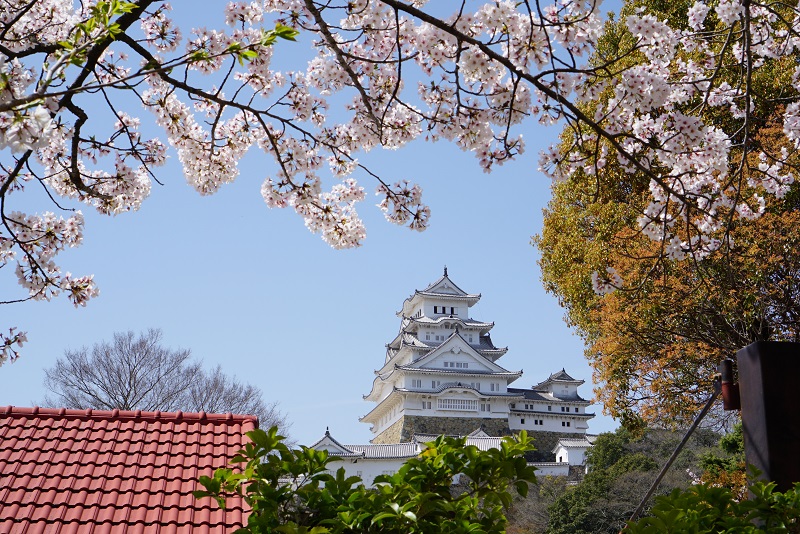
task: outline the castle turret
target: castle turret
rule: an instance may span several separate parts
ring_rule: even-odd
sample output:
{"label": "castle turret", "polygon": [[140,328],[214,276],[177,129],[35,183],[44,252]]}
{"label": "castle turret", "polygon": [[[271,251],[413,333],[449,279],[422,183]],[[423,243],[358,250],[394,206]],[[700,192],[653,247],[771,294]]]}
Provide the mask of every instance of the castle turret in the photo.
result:
{"label": "castle turret", "polygon": [[446,267],[443,276],[423,290],[418,290],[406,299],[397,315],[400,319],[400,331],[386,346],[386,354],[382,367],[376,371],[371,391],[363,397],[376,405],[361,421],[370,424],[374,443],[394,443],[410,441],[416,435],[467,435],[479,428],[491,436],[503,436],[522,429],[549,434],[547,438],[553,442],[564,435],[584,434],[594,414],[585,412],[589,402],[579,396],[577,390],[584,381],[574,379],[563,369],[532,388],[524,389],[509,387],[522,375],[522,371],[510,371],[499,365],[498,361],[509,349],[495,346],[489,334],[495,323],[472,319],[469,311],[480,299],[482,295],[467,293],[450,280]]}
{"label": "castle turret", "polygon": [[508,434],[509,403],[522,400],[524,396],[509,391],[508,386],[522,375],[522,371],[509,371],[496,363],[508,350],[494,346],[489,332],[495,324],[472,319],[468,310],[480,300],[480,294],[468,294],[451,281],[445,268],[443,276],[423,290],[418,290],[405,300],[397,315],[401,318],[400,331],[388,345],[384,365],[376,371],[372,389],[364,398],[377,404],[361,421],[371,424],[375,444],[410,440],[414,433],[453,434],[466,434],[483,424],[492,435]]}

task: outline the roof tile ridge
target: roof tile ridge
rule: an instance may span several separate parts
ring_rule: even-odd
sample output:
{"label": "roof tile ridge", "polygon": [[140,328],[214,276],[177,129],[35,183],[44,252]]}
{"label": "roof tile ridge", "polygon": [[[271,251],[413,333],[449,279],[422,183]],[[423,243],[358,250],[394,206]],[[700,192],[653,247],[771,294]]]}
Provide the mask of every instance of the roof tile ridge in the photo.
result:
{"label": "roof tile ridge", "polygon": [[[126,474],[125,478],[137,481],[137,487],[140,480],[141,482],[140,474],[143,470],[143,452],[145,445],[144,439],[131,440],[127,441],[129,449],[133,443],[137,443],[138,447],[135,454],[136,458],[135,462],[129,462],[134,465],[132,474],[128,475]],[[136,491],[132,491],[128,492],[128,500],[125,506],[124,519],[120,522],[126,525],[131,524],[132,516],[134,509],[133,503],[138,491],[138,487]],[[135,434],[135,430],[131,429],[131,435]],[[133,460],[133,455],[131,455],[131,460]],[[118,504],[121,499],[117,499]],[[120,493],[122,492],[117,488]]]}
{"label": "roof tile ridge", "polygon": [[[336,445],[345,450],[350,454],[359,454],[355,451],[351,450],[348,446],[343,444],[336,439],[331,435],[328,427],[326,430],[325,436],[322,438],[327,437]],[[320,439],[317,443],[319,443]]]}
{"label": "roof tile ridge", "polygon": [[218,414],[210,414],[205,412],[161,411],[125,410],[114,409],[110,410],[92,409],[47,408],[38,406],[30,407],[20,407],[9,405],[0,408],[0,417],[26,417],[47,415],[63,419],[104,419],[125,420],[129,419],[151,421],[198,421],[240,423],[251,421],[257,422],[258,417],[251,414],[234,414],[230,413]]}
{"label": "roof tile ridge", "polygon": [[[105,494],[109,492],[107,486],[110,479],[109,474],[111,470],[111,462],[105,462],[101,464],[98,463],[93,471],[93,475],[99,475],[95,477],[104,482],[92,488],[87,488],[87,493],[92,494]],[[86,522],[89,524],[100,526],[106,522],[100,522],[100,514],[104,512],[104,507],[99,505],[103,498],[100,498],[94,506],[86,507],[87,511],[93,509],[91,520]],[[118,424],[113,430],[113,438],[107,441],[114,443],[118,442],[119,430]],[[106,419],[119,422],[115,417],[119,414],[118,408],[110,411],[111,416]],[[112,435],[112,429],[105,428],[104,433],[108,436]],[[92,414],[92,409],[85,410],[90,417]],[[81,454],[83,456],[85,448],[81,448]],[[115,510],[123,507],[114,506]],[[132,495],[135,492],[125,492]]]}
{"label": "roof tile ridge", "polygon": [[[155,496],[152,502],[153,506],[145,507],[149,512],[155,512],[155,520],[149,522],[150,525],[163,525],[165,521],[166,502],[168,494],[166,481],[163,476],[159,477],[160,487],[155,490],[157,478],[155,476],[156,469],[154,464],[153,475],[150,479],[148,488],[137,488],[137,491],[141,490],[150,491]],[[171,458],[172,447],[174,442],[175,428],[175,424],[171,425],[171,434],[170,436],[162,423],[157,431],[161,436],[154,450],[150,451],[155,455],[159,453],[158,446],[161,442],[167,442],[167,452],[163,455]],[[167,420],[157,417],[154,421],[165,423]],[[158,411],[154,414],[160,416],[162,412]],[[152,432],[156,432],[154,428]],[[142,412],[143,414],[148,412]]]}
{"label": "roof tile ridge", "polygon": [[[201,452],[203,449],[203,443],[201,439],[197,439],[194,444],[191,456],[189,456],[189,443],[184,449],[185,457],[189,457],[194,458],[192,469],[193,467],[191,480],[198,481],[202,473],[205,469],[201,471],[200,462]],[[188,524],[193,525],[202,524],[199,512],[199,506],[187,506],[190,510]],[[199,411],[197,419],[189,419],[189,422],[201,422],[207,420],[207,414],[203,411]],[[184,434],[188,436],[188,431],[190,425],[186,424]],[[226,462],[229,458],[227,449],[225,456]],[[210,517],[205,520],[210,524]],[[195,432],[200,432],[199,427]],[[227,436],[226,441],[230,438]],[[230,443],[225,444],[230,446]],[[196,517],[198,521],[195,522]]]}
{"label": "roof tile ridge", "polygon": [[[66,479],[64,476],[64,467],[82,464],[82,459],[86,452],[86,447],[79,447],[79,460],[72,462],[65,462],[62,466],[61,472],[56,476],[62,481]],[[65,429],[64,425],[56,425],[57,433],[49,434],[47,439],[59,444],[65,433]],[[63,504],[57,518],[52,515],[48,515],[48,524],[51,520],[55,522],[63,521],[70,510],[69,506]],[[59,452],[57,447],[52,447],[50,454],[51,460],[48,461],[48,465],[53,465],[52,459]],[[59,416],[63,416],[66,411],[65,407],[57,410]],[[54,477],[53,473],[48,472],[44,473],[49,480]],[[41,410],[41,408],[35,407],[34,412]],[[60,507],[51,506],[51,511]],[[38,502],[38,498],[34,498],[32,502]],[[50,429],[53,429],[53,425],[51,425]],[[41,489],[36,490],[41,492]]]}
{"label": "roof tile ridge", "polygon": [[[32,408],[23,408],[25,415],[36,415],[39,411],[39,406],[35,406]],[[42,491],[41,486],[37,486],[33,491],[33,496],[31,499],[32,502],[37,502],[36,498]],[[42,464],[43,451],[40,448],[37,452],[35,463],[38,465]],[[37,433],[38,428],[34,428],[29,434],[28,443],[29,444],[34,440]],[[14,406],[9,406],[11,414],[14,415]],[[56,451],[50,451],[49,458],[52,458]],[[24,447],[24,450],[30,450],[30,447]],[[21,506],[24,504],[20,502],[19,505]],[[5,502],[5,497],[1,502]],[[39,426],[37,423],[35,427]],[[11,491],[12,487],[8,489]]]}

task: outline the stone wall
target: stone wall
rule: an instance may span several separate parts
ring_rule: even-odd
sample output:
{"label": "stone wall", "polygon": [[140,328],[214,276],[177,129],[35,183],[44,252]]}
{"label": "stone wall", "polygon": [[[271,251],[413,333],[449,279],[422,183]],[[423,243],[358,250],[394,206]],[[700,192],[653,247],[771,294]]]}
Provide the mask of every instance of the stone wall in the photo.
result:
{"label": "stone wall", "polygon": [[450,435],[464,436],[482,427],[489,436],[500,436],[511,435],[507,420],[495,418],[456,418],[413,416],[404,416],[370,441],[375,444],[385,444],[411,441],[415,434]]}
{"label": "stone wall", "polygon": [[405,416],[401,439],[408,442],[416,434],[423,434],[464,436],[482,427],[485,433],[491,436],[503,436],[511,434],[507,419],[489,418],[457,418],[410,416]]}
{"label": "stone wall", "polygon": [[571,482],[578,482],[582,481],[585,476],[585,472],[586,470],[585,466],[581,465],[571,465],[569,469],[569,473],[566,479]]}
{"label": "stone wall", "polygon": [[401,417],[401,418],[371,440],[371,443],[378,444],[387,444],[398,443],[402,441],[411,441],[408,439],[401,439],[405,417]]}

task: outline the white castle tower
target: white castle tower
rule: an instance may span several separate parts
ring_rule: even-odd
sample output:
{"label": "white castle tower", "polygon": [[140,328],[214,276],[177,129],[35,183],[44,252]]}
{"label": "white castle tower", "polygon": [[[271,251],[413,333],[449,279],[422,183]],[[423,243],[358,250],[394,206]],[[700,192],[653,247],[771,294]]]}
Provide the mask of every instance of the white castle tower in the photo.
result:
{"label": "white castle tower", "polygon": [[495,347],[489,333],[494,324],[470,318],[469,309],[480,300],[480,294],[468,294],[451,281],[445,268],[443,276],[426,288],[409,296],[397,314],[401,319],[400,331],[388,345],[384,365],[376,372],[371,392],[363,398],[377,404],[361,421],[370,424],[374,437],[372,443],[397,443],[411,440],[416,435],[467,435],[479,428],[492,437],[505,435],[519,429],[567,434],[584,434],[588,426],[586,422],[595,415],[584,412],[589,403],[578,396],[577,388],[583,381],[573,379],[563,370],[530,389],[509,388],[510,384],[522,376],[522,371],[509,371],[496,363],[509,349]]}

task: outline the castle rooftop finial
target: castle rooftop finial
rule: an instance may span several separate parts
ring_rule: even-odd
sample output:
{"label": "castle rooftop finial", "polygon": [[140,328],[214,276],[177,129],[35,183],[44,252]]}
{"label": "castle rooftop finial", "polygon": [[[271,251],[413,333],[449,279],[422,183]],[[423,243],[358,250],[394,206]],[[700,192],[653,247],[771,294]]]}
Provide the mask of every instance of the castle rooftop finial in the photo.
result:
{"label": "castle rooftop finial", "polygon": [[448,274],[448,270],[446,264],[444,267],[444,276],[447,276]]}

